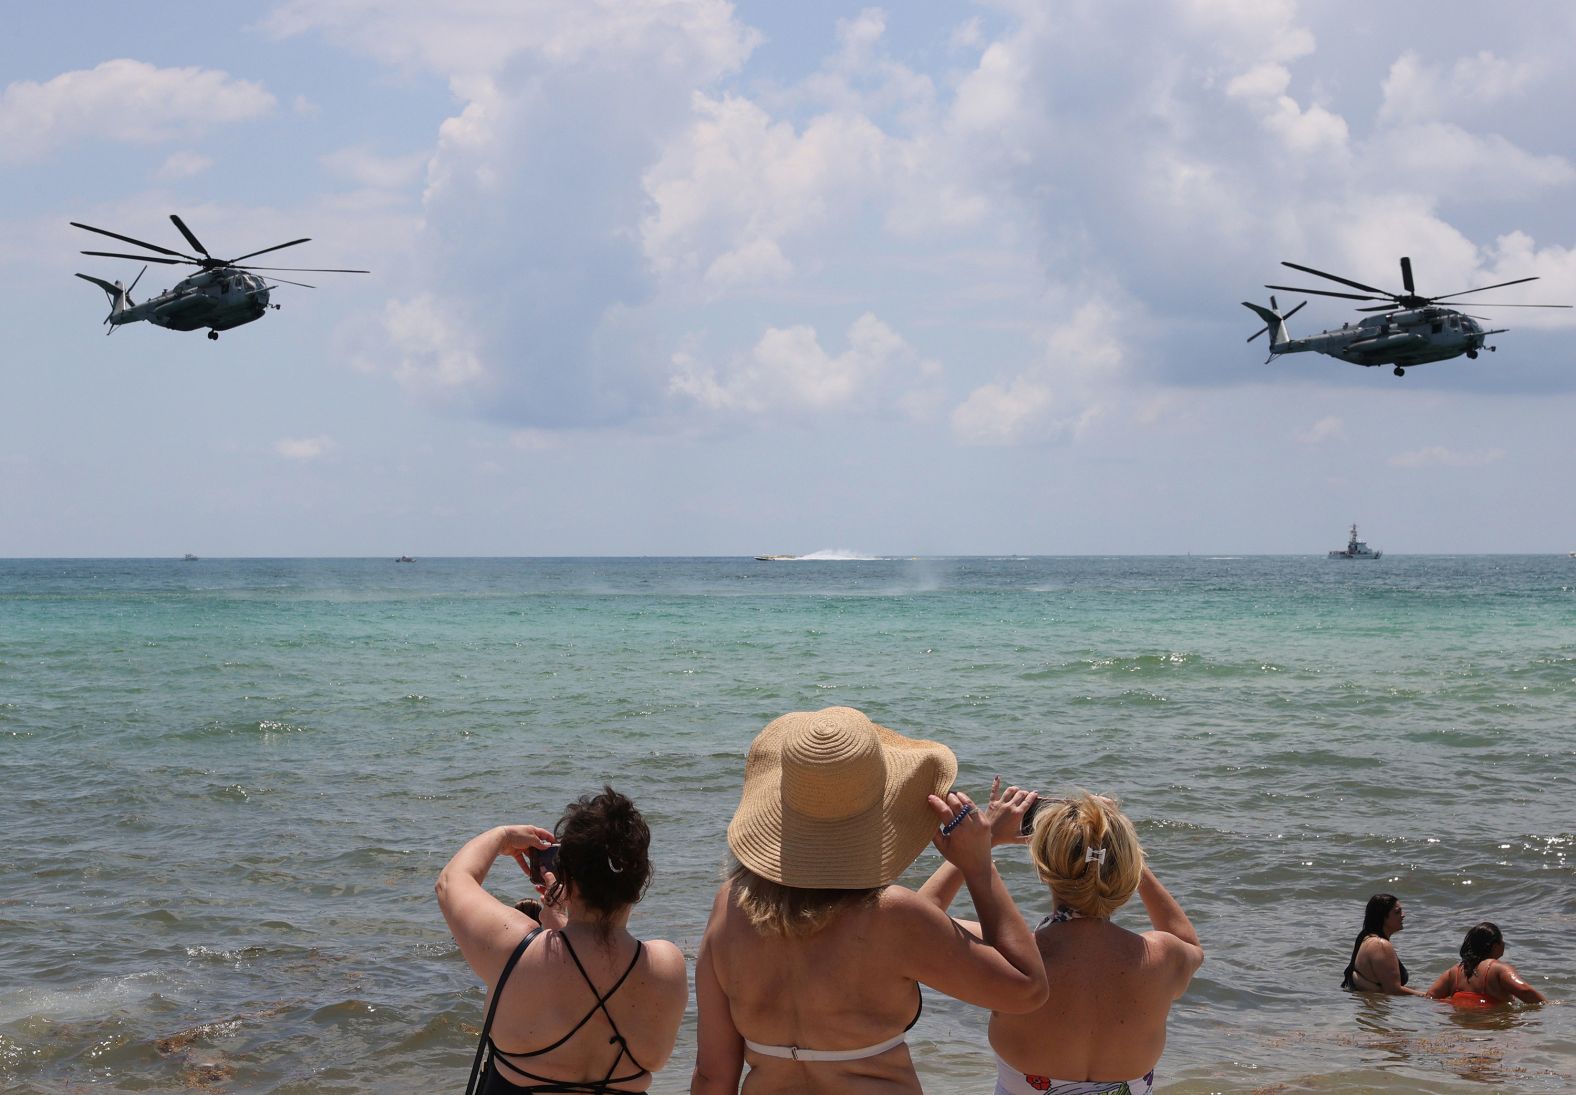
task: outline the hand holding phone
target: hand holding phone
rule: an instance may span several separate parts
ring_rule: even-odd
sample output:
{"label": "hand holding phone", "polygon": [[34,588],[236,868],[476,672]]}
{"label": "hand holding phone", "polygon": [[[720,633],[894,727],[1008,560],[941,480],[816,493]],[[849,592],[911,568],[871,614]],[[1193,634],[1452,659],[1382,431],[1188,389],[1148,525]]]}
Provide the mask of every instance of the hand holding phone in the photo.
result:
{"label": "hand holding phone", "polygon": [[540,886],[547,885],[543,872],[552,872],[556,877],[558,854],[561,845],[554,844],[546,847],[528,851],[527,855],[530,865],[528,873],[532,882]]}

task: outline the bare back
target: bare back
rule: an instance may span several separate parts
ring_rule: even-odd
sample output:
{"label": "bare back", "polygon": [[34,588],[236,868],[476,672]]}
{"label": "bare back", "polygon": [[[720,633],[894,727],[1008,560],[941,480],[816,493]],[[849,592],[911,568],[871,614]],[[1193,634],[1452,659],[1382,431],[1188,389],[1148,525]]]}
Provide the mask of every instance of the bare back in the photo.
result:
{"label": "bare back", "polygon": [[[920,1001],[917,980],[902,973],[902,933],[890,930],[891,906],[901,895],[886,890],[870,905],[842,910],[826,928],[809,938],[788,938],[758,933],[724,887],[717,897],[708,931],[709,964],[726,999],[735,1029],[746,1039],[763,1044],[819,1050],[851,1050],[882,1043],[906,1028],[915,1017]],[[867,1093],[920,1092],[907,1045],[901,1044],[878,1055],[848,1062],[801,1062],[744,1051],[749,1067],[742,1090],[751,1095],[771,1093]]]}
{"label": "bare back", "polygon": [[[506,1057],[535,1075],[563,1080],[640,1074],[619,1084],[623,1090],[644,1091],[650,1087],[652,1073],[667,1063],[688,994],[683,956],[670,942],[646,941],[636,958],[636,940],[625,931],[616,931],[606,945],[589,933],[577,933],[571,945],[586,973],[582,977],[560,932],[543,932],[534,938],[504,985],[491,1032],[493,1043],[506,1054],[534,1054],[527,1057]],[[627,1055],[611,1041],[614,1024],[627,1045]],[[513,1082],[529,1083],[505,1066],[498,1071]],[[608,1015],[597,1007],[597,996],[610,993],[605,1002]],[[563,1044],[536,1055],[568,1035]]]}
{"label": "bare back", "polygon": [[1167,932],[1133,933],[1106,920],[1081,918],[1043,925],[1035,933],[1051,989],[1047,1004],[1027,1015],[992,1014],[989,1042],[1004,1061],[1025,1073],[1067,1080],[1129,1080],[1152,1071],[1161,1058],[1166,1038],[1166,1021],[1172,1002],[1183,993],[1203,953]]}

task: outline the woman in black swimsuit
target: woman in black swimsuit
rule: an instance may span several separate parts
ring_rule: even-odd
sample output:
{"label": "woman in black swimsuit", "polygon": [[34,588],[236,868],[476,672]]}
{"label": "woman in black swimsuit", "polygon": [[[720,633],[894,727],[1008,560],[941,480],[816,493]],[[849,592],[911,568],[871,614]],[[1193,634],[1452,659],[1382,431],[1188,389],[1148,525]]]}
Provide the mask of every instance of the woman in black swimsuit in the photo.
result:
{"label": "woman in black swimsuit", "polygon": [[1341,987],[1352,991],[1384,993],[1398,995],[1427,995],[1418,990],[1405,987],[1410,975],[1400,960],[1390,939],[1404,927],[1404,912],[1398,898],[1385,892],[1371,895],[1365,910],[1363,926],[1354,943],[1351,957],[1343,973]]}
{"label": "woman in black swimsuit", "polygon": [[[672,1052],[689,991],[683,954],[669,941],[639,941],[627,929],[628,917],[650,882],[649,829],[630,800],[607,787],[603,793],[571,803],[553,831],[530,825],[497,826],[467,842],[440,874],[436,889],[442,912],[467,963],[488,985],[488,1021],[483,1048],[489,1050],[480,1085],[481,1092],[602,1095],[646,1091]],[[558,846],[556,869],[539,870],[543,900],[539,920],[489,894],[481,885],[496,858],[509,855],[529,873],[542,849]]]}

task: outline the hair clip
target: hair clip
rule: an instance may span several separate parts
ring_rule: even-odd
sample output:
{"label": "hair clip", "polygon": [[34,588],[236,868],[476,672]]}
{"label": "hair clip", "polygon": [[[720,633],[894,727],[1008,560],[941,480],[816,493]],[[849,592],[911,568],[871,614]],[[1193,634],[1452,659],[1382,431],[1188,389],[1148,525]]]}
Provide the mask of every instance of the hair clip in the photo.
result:
{"label": "hair clip", "polygon": [[973,803],[965,803],[953,818],[941,827],[941,833],[943,837],[949,836],[964,820],[974,809]]}
{"label": "hair clip", "polygon": [[608,857],[607,861],[609,869],[612,873],[617,874],[622,873],[623,869],[615,864],[612,857]]}
{"label": "hair clip", "polygon": [[1106,850],[1104,847],[1096,848],[1091,847],[1087,849],[1084,859],[1084,863],[1094,862],[1102,866],[1106,863]]}

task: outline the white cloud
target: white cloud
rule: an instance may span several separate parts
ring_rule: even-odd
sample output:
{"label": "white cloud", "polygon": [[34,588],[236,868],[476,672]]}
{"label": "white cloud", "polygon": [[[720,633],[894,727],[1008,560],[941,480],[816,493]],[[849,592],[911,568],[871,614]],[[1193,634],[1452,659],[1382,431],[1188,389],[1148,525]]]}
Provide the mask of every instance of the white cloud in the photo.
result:
{"label": "white cloud", "polygon": [[1430,467],[1480,467],[1495,463],[1503,459],[1505,455],[1504,449],[1494,448],[1470,452],[1452,450],[1443,446],[1428,446],[1419,449],[1394,455],[1388,461],[1392,467],[1418,469]]}
{"label": "white cloud", "polygon": [[1339,417],[1327,416],[1313,423],[1308,429],[1297,435],[1297,440],[1306,444],[1321,444],[1325,442],[1345,439],[1346,435],[1344,424]]}
{"label": "white cloud", "polygon": [[0,161],[25,162],[41,159],[57,148],[77,140],[92,139],[142,143],[158,143],[196,134],[220,126],[250,120],[272,112],[276,99],[258,83],[232,78],[221,70],[193,68],[161,68],[128,58],[103,62],[93,69],[68,72],[43,83],[20,81],[9,84],[0,95]]}
{"label": "white cloud", "polygon": [[[846,350],[834,356],[823,349],[815,330],[807,325],[766,329],[746,359],[722,373],[695,360],[688,350],[674,355],[670,391],[710,412],[732,412],[754,415],[783,412],[845,413],[854,410],[885,416],[885,408],[925,388],[940,371],[937,363],[921,360],[906,341],[874,315],[866,313],[849,327]],[[923,400],[909,405],[915,412],[924,405]]]}
{"label": "white cloud", "polygon": [[1458,198],[1471,198],[1490,190],[1503,201],[1528,198],[1546,190],[1568,188],[1576,179],[1576,168],[1563,156],[1530,154],[1497,133],[1482,137],[1445,122],[1431,122],[1388,129],[1368,144],[1363,156],[1370,177],[1400,188]]}
{"label": "white cloud", "polygon": [[274,452],[287,459],[303,462],[313,461],[318,459],[334,448],[334,441],[326,436],[298,438],[282,438],[274,443]]}
{"label": "white cloud", "polygon": [[322,157],[323,164],[336,174],[362,186],[378,189],[397,189],[412,185],[422,177],[428,160],[428,153],[420,152],[398,156],[380,155],[362,144],[337,150]]}
{"label": "white cloud", "polygon": [[713,287],[788,276],[795,266],[784,254],[784,244],[810,230],[842,219],[858,207],[859,200],[882,186],[887,140],[879,128],[862,116],[835,113],[814,118],[799,134],[787,122],[775,121],[757,104],[732,95],[718,99],[696,96],[693,122],[643,177],[652,208],[641,224],[641,239],[648,260],[657,271],[671,275],[700,274]]}
{"label": "white cloud", "polygon": [[262,19],[263,28],[280,37],[316,32],[392,64],[425,68],[447,76],[464,77],[498,73],[510,60],[528,54],[553,67],[597,66],[630,54],[654,55],[708,77],[736,70],[761,38],[739,25],[727,0],[698,0],[677,4],[662,0],[583,0],[569,5],[552,0],[466,0],[460,5],[435,6],[422,0],[285,0]]}
{"label": "white cloud", "polygon": [[397,380],[410,391],[440,398],[450,398],[472,392],[486,383],[487,372],[478,355],[463,313],[455,311],[452,305],[429,294],[424,294],[402,301],[390,301],[384,311],[384,329],[393,358],[392,371]]}
{"label": "white cloud", "polygon": [[1042,381],[1019,375],[1006,383],[990,383],[975,389],[952,413],[951,424],[954,435],[965,444],[986,445],[1004,445],[1020,443],[1046,431],[1050,427],[1055,398],[1052,389]]}
{"label": "white cloud", "polygon": [[213,162],[210,158],[194,151],[184,150],[171,154],[155,173],[157,178],[163,181],[173,181],[191,177],[202,173],[212,166]]}
{"label": "white cloud", "polygon": [[1454,118],[1466,113],[1472,114],[1524,96],[1546,75],[1546,65],[1539,60],[1511,61],[1484,50],[1449,64],[1424,62],[1415,51],[1407,51],[1394,61],[1382,85],[1383,99],[1379,112],[1380,121],[1392,123],[1414,123]]}

